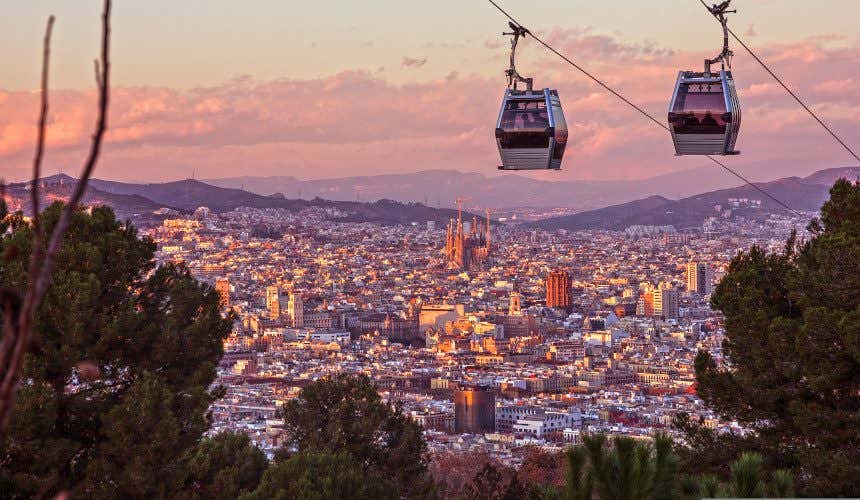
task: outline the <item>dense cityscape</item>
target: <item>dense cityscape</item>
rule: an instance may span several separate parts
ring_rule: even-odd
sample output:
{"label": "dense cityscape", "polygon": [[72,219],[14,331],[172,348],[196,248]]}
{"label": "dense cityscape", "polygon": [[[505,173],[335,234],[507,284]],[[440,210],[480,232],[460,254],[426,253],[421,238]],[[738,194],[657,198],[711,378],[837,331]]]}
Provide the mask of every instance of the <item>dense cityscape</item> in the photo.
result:
{"label": "dense cityscape", "polygon": [[855,27],[860,2],[783,0],[779,17],[772,2],[620,2],[575,8],[564,2],[435,2],[422,9],[406,2],[268,2],[263,5],[211,0],[201,9],[162,0],[94,2],[10,2],[1,36],[10,67],[0,88],[0,484],[0,499],[365,500],[697,500],[705,498],[860,498],[860,123],[855,85],[860,49]]}
{"label": "dense cityscape", "polygon": [[399,226],[335,222],[338,212],[311,208],[295,214],[285,210],[243,208],[217,214],[202,206],[189,217],[167,219],[147,232],[157,243],[159,260],[186,263],[195,277],[213,285],[221,296],[223,310],[235,320],[215,384],[224,386],[227,394],[212,406],[212,435],[225,430],[244,431],[270,458],[284,441],[279,409],[311,382],[335,373],[368,374],[384,399],[397,405],[423,428],[430,452],[484,451],[514,467],[530,445],[554,451],[580,441],[583,434],[599,432],[648,439],[658,430],[673,433],[673,417],[683,411],[713,430],[743,432],[736,422],[721,420],[697,398],[693,362],[698,350],[708,350],[719,362],[723,331],[720,315],[709,307],[709,296],[735,254],[755,244],[772,251],[781,249],[792,229],[804,227],[813,214],[798,218],[773,215],[763,222],[728,216],[732,206],[760,204],[759,200],[730,200],[696,230],[678,232],[672,227],[634,226],[622,231],[541,231],[462,214],[443,229],[431,221]]}

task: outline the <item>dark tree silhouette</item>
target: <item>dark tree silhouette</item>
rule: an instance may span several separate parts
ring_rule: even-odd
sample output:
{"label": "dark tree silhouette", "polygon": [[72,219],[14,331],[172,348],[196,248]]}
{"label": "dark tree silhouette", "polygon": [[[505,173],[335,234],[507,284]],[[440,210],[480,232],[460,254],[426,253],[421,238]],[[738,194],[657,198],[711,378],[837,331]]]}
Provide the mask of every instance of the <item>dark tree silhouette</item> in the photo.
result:
{"label": "dark tree silhouette", "polygon": [[[217,291],[196,281],[183,266],[168,265],[155,268],[155,244],[147,238],[141,239],[133,226],[118,222],[109,207],[94,207],[90,214],[81,210],[74,212],[65,240],[56,257],[55,279],[34,319],[33,343],[25,358],[22,385],[10,423],[10,431],[0,442],[0,490],[16,492],[23,497],[66,490],[87,498],[132,495],[159,497],[173,494],[183,487],[185,458],[208,428],[207,409],[220,391],[209,391],[233,319],[222,317]],[[0,264],[0,274],[5,285],[18,289],[27,287],[29,254],[35,249],[34,227],[26,223],[0,239],[0,254],[17,247],[19,255]],[[42,223],[46,229],[53,229],[65,208],[58,202],[43,212]]]}
{"label": "dark tree silhouette", "polygon": [[31,191],[32,226],[34,230],[34,243],[30,258],[28,270],[29,278],[24,289],[5,288],[0,299],[4,310],[3,336],[0,342],[0,439],[5,434],[13,410],[26,351],[30,347],[34,318],[52,281],[56,258],[72,218],[86,190],[87,185],[100,155],[102,143],[107,127],[107,115],[109,102],[110,64],[110,26],[111,0],[105,0],[102,19],[101,56],[95,63],[96,82],[98,87],[98,117],[90,148],[75,188],[51,232],[46,231],[39,208],[39,185],[48,117],[48,84],[51,36],[54,22],[53,15],[48,20],[44,40],[42,70],[40,115],[38,121],[37,142],[32,174]]}
{"label": "dark tree silhouette", "polygon": [[742,440],[737,436],[721,437],[686,422],[693,457],[728,451],[736,456],[751,448],[763,454],[766,469],[792,468],[804,493],[814,496],[860,496],[860,399],[860,181],[853,184],[843,179],[833,185],[830,199],[822,206],[821,219],[810,223],[811,240],[799,243],[792,235],[782,253],[770,254],[757,247],[736,256],[712,297],[712,306],[725,314],[726,337],[723,347],[728,363],[720,367],[708,353],[701,351],[695,360],[698,392],[705,402],[727,420],[737,420],[753,432]]}
{"label": "dark tree silhouette", "polygon": [[430,480],[427,474],[426,444],[423,438],[421,427],[394,406],[384,403],[367,376],[339,375],[322,379],[306,387],[299,396],[284,406],[285,431],[293,440],[287,444],[301,451],[324,451],[336,454],[346,452],[366,469],[387,478],[403,496],[422,496],[429,493]]}

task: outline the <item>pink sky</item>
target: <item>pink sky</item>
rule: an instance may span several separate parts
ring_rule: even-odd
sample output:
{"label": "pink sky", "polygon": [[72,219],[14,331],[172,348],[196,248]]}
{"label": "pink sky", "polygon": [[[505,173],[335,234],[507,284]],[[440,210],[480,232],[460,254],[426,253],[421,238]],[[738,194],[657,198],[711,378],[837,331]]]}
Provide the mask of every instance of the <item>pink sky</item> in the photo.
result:
{"label": "pink sky", "polygon": [[[481,63],[473,69],[452,65],[451,71],[423,79],[393,78],[389,71],[352,68],[344,61],[340,70],[317,77],[237,77],[218,84],[184,87],[176,85],[116,86],[113,91],[107,144],[96,177],[126,180],[169,180],[190,177],[204,178],[246,175],[290,175],[308,179],[447,168],[496,175],[497,153],[492,132],[504,83],[506,40],[489,36],[471,45]],[[668,134],[657,128],[558,59],[539,50],[532,40],[525,43],[521,72],[534,76],[538,86],[558,87],[572,133],[562,172],[529,174],[546,179],[635,179],[705,165],[700,158],[675,158]],[[855,163],[738,47],[734,68],[744,114],[739,146],[743,155],[727,159],[727,163],[755,179],[769,179]],[[760,42],[752,29],[747,37],[763,56],[849,143],[860,149],[860,43],[839,35],[824,35],[795,40]],[[688,49],[626,39],[587,28],[555,27],[542,32],[551,43],[598,74],[662,121],[678,69],[699,69],[707,53],[698,48]],[[61,170],[73,175],[80,166],[94,119],[94,92],[88,89],[52,90],[46,166],[51,173]],[[31,161],[39,94],[29,90],[0,90],[0,174],[13,181],[25,178]],[[418,53],[402,57],[399,72],[421,71],[429,57]],[[482,69],[491,61],[498,61],[498,73]]]}

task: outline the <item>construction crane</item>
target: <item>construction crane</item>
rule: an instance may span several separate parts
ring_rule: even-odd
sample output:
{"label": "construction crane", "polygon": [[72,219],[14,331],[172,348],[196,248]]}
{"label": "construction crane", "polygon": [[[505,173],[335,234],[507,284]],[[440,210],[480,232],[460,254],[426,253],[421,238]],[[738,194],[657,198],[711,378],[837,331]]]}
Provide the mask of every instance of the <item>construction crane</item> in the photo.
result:
{"label": "construction crane", "polygon": [[462,210],[463,202],[472,200],[474,198],[470,197],[466,196],[466,197],[459,196],[456,198],[456,202],[458,210],[458,222],[459,224],[462,220]]}

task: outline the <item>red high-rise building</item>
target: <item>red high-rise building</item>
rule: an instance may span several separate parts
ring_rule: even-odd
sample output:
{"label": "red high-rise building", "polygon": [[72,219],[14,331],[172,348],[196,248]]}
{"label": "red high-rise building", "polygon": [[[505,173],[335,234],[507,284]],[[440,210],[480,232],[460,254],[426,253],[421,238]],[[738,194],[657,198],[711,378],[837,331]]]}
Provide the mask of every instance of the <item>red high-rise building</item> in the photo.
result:
{"label": "red high-rise building", "polygon": [[547,276],[546,285],[546,303],[547,307],[565,309],[571,308],[571,286],[570,275],[566,271],[558,270],[554,270]]}

